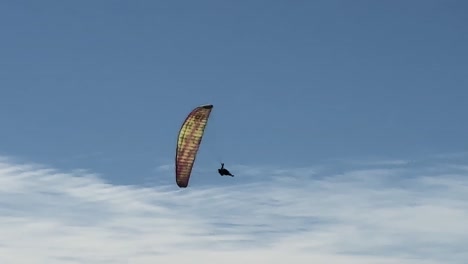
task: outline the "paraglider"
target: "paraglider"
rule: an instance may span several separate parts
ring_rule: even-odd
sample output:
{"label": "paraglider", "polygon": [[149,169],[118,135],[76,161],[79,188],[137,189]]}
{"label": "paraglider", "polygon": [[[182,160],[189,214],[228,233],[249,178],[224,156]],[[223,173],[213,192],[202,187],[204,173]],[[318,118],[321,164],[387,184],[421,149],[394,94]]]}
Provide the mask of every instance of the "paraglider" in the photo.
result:
{"label": "paraglider", "polygon": [[218,169],[218,173],[222,176],[229,176],[234,177],[234,175],[229,172],[230,171],[224,168],[224,163],[221,163],[221,167],[222,168]]}
{"label": "paraglider", "polygon": [[[202,105],[195,108],[190,112],[184,121],[179,131],[177,142],[175,161],[175,176],[177,185],[181,188],[185,188],[188,186],[191,174],[202,139],[213,107],[210,103],[205,105]],[[229,171],[224,168],[224,163],[222,163],[222,167],[217,171],[222,175],[234,176]]]}

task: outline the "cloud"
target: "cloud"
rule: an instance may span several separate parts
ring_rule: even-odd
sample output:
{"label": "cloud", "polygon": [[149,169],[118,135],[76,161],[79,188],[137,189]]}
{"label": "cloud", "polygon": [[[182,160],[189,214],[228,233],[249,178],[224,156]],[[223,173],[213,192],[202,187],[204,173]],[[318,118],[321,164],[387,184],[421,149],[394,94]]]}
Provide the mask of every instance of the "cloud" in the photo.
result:
{"label": "cloud", "polygon": [[[202,263],[297,263],[396,264],[467,263],[466,245],[468,241],[468,167],[463,164],[434,163],[418,166],[411,166],[404,162],[393,163],[392,167],[379,167],[374,160],[371,167],[343,167],[339,172],[323,168],[272,168],[268,171],[242,166],[235,167],[236,180],[241,183],[217,185],[196,182],[186,189],[179,189],[173,184],[148,187],[115,185],[104,181],[97,175],[81,170],[66,172],[40,165],[20,162],[7,158],[0,158],[0,258],[3,263],[81,263]],[[173,175],[163,170],[161,176],[173,179]],[[225,181],[224,177],[216,177],[212,181]],[[252,177],[251,181],[242,181],[242,177]]]}

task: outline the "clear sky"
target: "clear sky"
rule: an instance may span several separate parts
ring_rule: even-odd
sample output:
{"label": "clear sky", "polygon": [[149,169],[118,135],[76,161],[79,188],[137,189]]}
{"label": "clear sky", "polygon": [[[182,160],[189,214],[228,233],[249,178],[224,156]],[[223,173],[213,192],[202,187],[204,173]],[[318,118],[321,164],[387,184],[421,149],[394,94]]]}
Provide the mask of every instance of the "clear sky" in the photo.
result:
{"label": "clear sky", "polygon": [[[358,254],[343,259],[343,263],[367,263],[360,256],[373,256],[369,263],[420,263],[401,258],[380,262],[390,252],[400,252],[391,256],[425,258],[421,263],[440,263],[448,253],[455,263],[466,263],[468,255],[460,253],[456,245],[468,242],[468,230],[456,230],[456,224],[427,223],[427,229],[454,228],[442,241],[431,241],[439,236],[411,240],[422,249],[401,249],[399,232],[424,232],[412,229],[424,215],[406,211],[408,203],[419,197],[428,216],[437,216],[440,211],[432,211],[433,198],[419,187],[436,188],[445,199],[439,205],[442,211],[455,210],[452,221],[468,222],[467,202],[454,194],[466,198],[466,159],[468,127],[468,4],[464,1],[147,1],[7,1],[0,1],[0,153],[4,158],[0,177],[6,185],[0,191],[3,201],[0,221],[11,221],[15,216],[59,222],[64,230],[70,230],[72,213],[83,212],[84,233],[76,234],[87,243],[112,244],[100,237],[99,230],[110,236],[122,234],[107,226],[103,229],[94,217],[117,220],[120,214],[135,221],[116,225],[131,233],[135,225],[146,228],[146,238],[129,239],[126,248],[148,248],[140,259],[128,263],[153,263],[161,251],[167,259],[182,261],[168,244],[157,242],[154,249],[145,241],[164,229],[169,240],[193,241],[180,230],[172,233],[149,216],[160,208],[169,223],[195,217],[211,236],[228,236],[226,229],[233,230],[258,238],[231,237],[234,242],[282,238],[274,247],[259,243],[251,258],[232,260],[256,263],[273,263],[281,258],[274,253],[307,248],[295,263],[341,263],[340,254]],[[181,191],[175,185],[173,167],[177,133],[186,115],[201,103],[214,105],[189,189]],[[348,222],[339,229],[363,243],[378,230],[384,230],[378,247],[346,248],[352,244],[327,233],[345,218]],[[73,262],[75,251],[81,245],[70,242],[57,263],[96,263],[118,252],[121,245],[111,246],[101,253]],[[394,217],[402,222],[394,226],[383,225],[353,229],[354,213],[364,214],[379,206],[375,221]],[[25,245],[19,239],[3,257],[12,257],[10,262],[20,262]],[[300,213],[323,209],[324,228]],[[237,177],[221,179],[215,171],[222,160]],[[59,204],[49,203],[48,188],[62,191],[63,183],[71,189],[58,193]],[[68,184],[76,170],[85,170],[98,178],[79,178]],[[54,263],[48,248],[35,248],[46,263]],[[18,165],[39,164],[59,172],[43,171],[32,165],[16,174]],[[445,250],[429,257],[425,251],[443,242]],[[182,207],[187,202],[196,213],[173,209],[171,201]],[[245,216],[254,217],[250,209],[260,214],[250,223],[235,224]],[[113,202],[136,209],[112,212]],[[362,203],[353,213],[331,210],[353,206]],[[216,253],[195,251],[200,261]],[[415,180],[413,189],[400,182],[408,177]],[[346,192],[341,196],[328,200],[334,189]],[[267,232],[264,220],[282,232]],[[231,258],[229,249],[221,248],[216,254]],[[28,209],[35,203],[44,209],[43,213]],[[224,215],[218,224],[208,219],[214,215]],[[241,252],[243,248],[232,242],[225,245]],[[286,241],[302,238],[296,248]],[[105,204],[79,205],[95,199]],[[77,194],[74,184],[82,187],[86,194]],[[134,258],[133,251],[122,253],[124,258]],[[302,227],[290,231],[284,224]],[[26,185],[11,193],[9,187]],[[263,184],[272,192],[261,194]],[[18,201],[15,196],[23,192],[25,199]],[[372,187],[361,182],[372,178]],[[78,211],[57,213],[57,209],[73,210]],[[374,194],[375,188],[382,188],[382,194]],[[438,176],[450,174],[446,181]],[[54,179],[49,173],[60,173]],[[131,190],[119,192],[128,185]],[[317,191],[311,195],[305,188]],[[262,262],[254,256],[265,256]],[[258,199],[251,205],[248,199]]]}

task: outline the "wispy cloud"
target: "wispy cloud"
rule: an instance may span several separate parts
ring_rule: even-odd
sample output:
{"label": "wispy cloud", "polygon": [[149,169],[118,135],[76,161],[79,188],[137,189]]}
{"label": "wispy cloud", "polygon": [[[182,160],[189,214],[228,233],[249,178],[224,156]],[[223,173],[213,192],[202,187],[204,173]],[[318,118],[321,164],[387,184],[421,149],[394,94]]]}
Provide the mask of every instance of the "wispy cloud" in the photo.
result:
{"label": "wispy cloud", "polygon": [[[468,224],[468,171],[463,163],[453,166],[432,164],[422,167],[403,166],[406,162],[397,162],[395,167],[365,167],[343,170],[339,173],[314,167],[296,169],[274,168],[269,173],[244,166],[237,166],[235,180],[254,176],[254,180],[230,186],[196,185],[180,190],[174,185],[148,187],[134,186],[119,186],[107,183],[97,176],[83,171],[63,172],[34,164],[20,163],[3,157],[0,161],[0,257],[3,263],[139,263],[193,263],[197,262],[248,263],[347,263],[393,263],[397,264],[467,263]],[[161,174],[173,179],[172,173],[162,170]]]}

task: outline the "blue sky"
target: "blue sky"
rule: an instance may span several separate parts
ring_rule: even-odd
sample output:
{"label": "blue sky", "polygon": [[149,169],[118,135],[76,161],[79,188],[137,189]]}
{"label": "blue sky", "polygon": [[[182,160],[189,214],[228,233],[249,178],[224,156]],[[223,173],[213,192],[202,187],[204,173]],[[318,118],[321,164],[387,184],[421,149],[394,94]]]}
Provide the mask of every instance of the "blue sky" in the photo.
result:
{"label": "blue sky", "polygon": [[[304,247],[318,253],[301,253],[305,262],[340,263],[340,254],[357,254],[344,259],[344,263],[365,263],[363,255],[375,257],[368,263],[417,263],[398,256],[424,258],[421,264],[451,254],[454,263],[465,263],[467,255],[457,255],[457,243],[467,243],[467,231],[448,231],[443,250],[428,258],[425,250],[435,245],[426,241],[439,240],[437,233],[414,241],[422,249],[404,253],[395,245],[384,242],[377,248],[366,245],[348,250],[346,241],[339,241],[331,229],[339,227],[364,241],[376,230],[391,230],[381,236],[394,242],[403,238],[397,234],[408,228],[418,235],[417,222],[423,218],[405,207],[418,196],[421,200],[421,210],[429,215],[450,211],[458,222],[467,221],[466,202],[466,169],[468,94],[468,53],[467,4],[461,1],[223,1],[75,1],[1,1],[0,6],[0,121],[0,153],[3,157],[1,180],[19,188],[17,192],[1,189],[2,204],[1,221],[26,221],[44,216],[44,224],[57,221],[62,229],[75,228],[70,213],[56,211],[75,205],[86,214],[83,218],[85,233],[76,238],[99,244],[110,242],[102,238],[119,234],[118,229],[149,228],[147,238],[133,237],[131,248],[138,248],[163,228],[150,219],[153,213],[167,220],[203,226],[212,238],[184,237],[184,232],[164,233],[169,240],[201,243],[226,236],[234,242],[224,245],[240,251],[243,240],[257,242],[271,235],[275,246],[261,245],[245,254],[280,260],[273,251],[291,253],[287,239],[303,238],[294,250]],[[190,110],[206,102],[215,105],[188,190],[179,191],[174,183],[173,162],[178,129]],[[397,226],[381,223],[366,231],[353,216],[332,209],[352,207],[351,201],[364,204],[353,213],[366,214],[375,208],[377,220],[385,221],[387,212],[398,220],[411,219]],[[153,263],[152,250],[167,251],[167,260],[182,261],[162,242],[141,256],[135,263]],[[119,220],[116,215],[125,214],[126,222],[114,228],[94,222],[93,216]],[[215,174],[221,160],[237,177],[222,178]],[[346,193],[317,205],[315,200],[322,195],[335,195],[333,184]],[[74,258],[75,239],[51,235],[70,242],[62,257]],[[231,256],[230,250],[209,253],[188,247],[203,260],[209,255]],[[24,257],[14,253],[25,245],[20,240],[3,256]],[[49,263],[53,263],[48,248],[34,248]],[[92,189],[89,194],[77,194],[73,184]],[[250,210],[258,212],[258,219],[243,223]],[[99,262],[100,256],[90,256],[74,263]],[[325,214],[301,216],[300,211],[317,211],[318,206]],[[434,185],[444,199],[437,201],[430,194]],[[201,213],[183,211],[186,200]],[[456,228],[457,223],[451,227],[430,222],[427,228]],[[74,179],[66,191],[46,190],[64,187],[68,179]],[[130,210],[114,212],[114,201],[121,205]],[[44,212],[30,210],[30,203],[40,205]],[[403,253],[384,262],[390,251]],[[220,217],[220,226],[208,220],[213,215]],[[118,251],[121,245],[114,245],[102,254]],[[252,205],[242,199],[258,199],[257,195],[264,197]],[[269,232],[262,219],[279,232]],[[317,194],[308,194],[305,188],[317,188]],[[310,204],[301,201],[296,194],[309,198]],[[419,184],[405,187],[407,178]],[[284,224],[300,226],[297,230],[289,230]],[[47,195],[61,199],[55,205]],[[233,206],[233,212],[225,211],[224,206]],[[394,197],[404,191],[402,201]],[[226,233],[230,228],[240,236]],[[184,217],[196,223],[183,222]],[[14,198],[25,195],[21,202]],[[314,224],[313,216],[322,224]]]}

